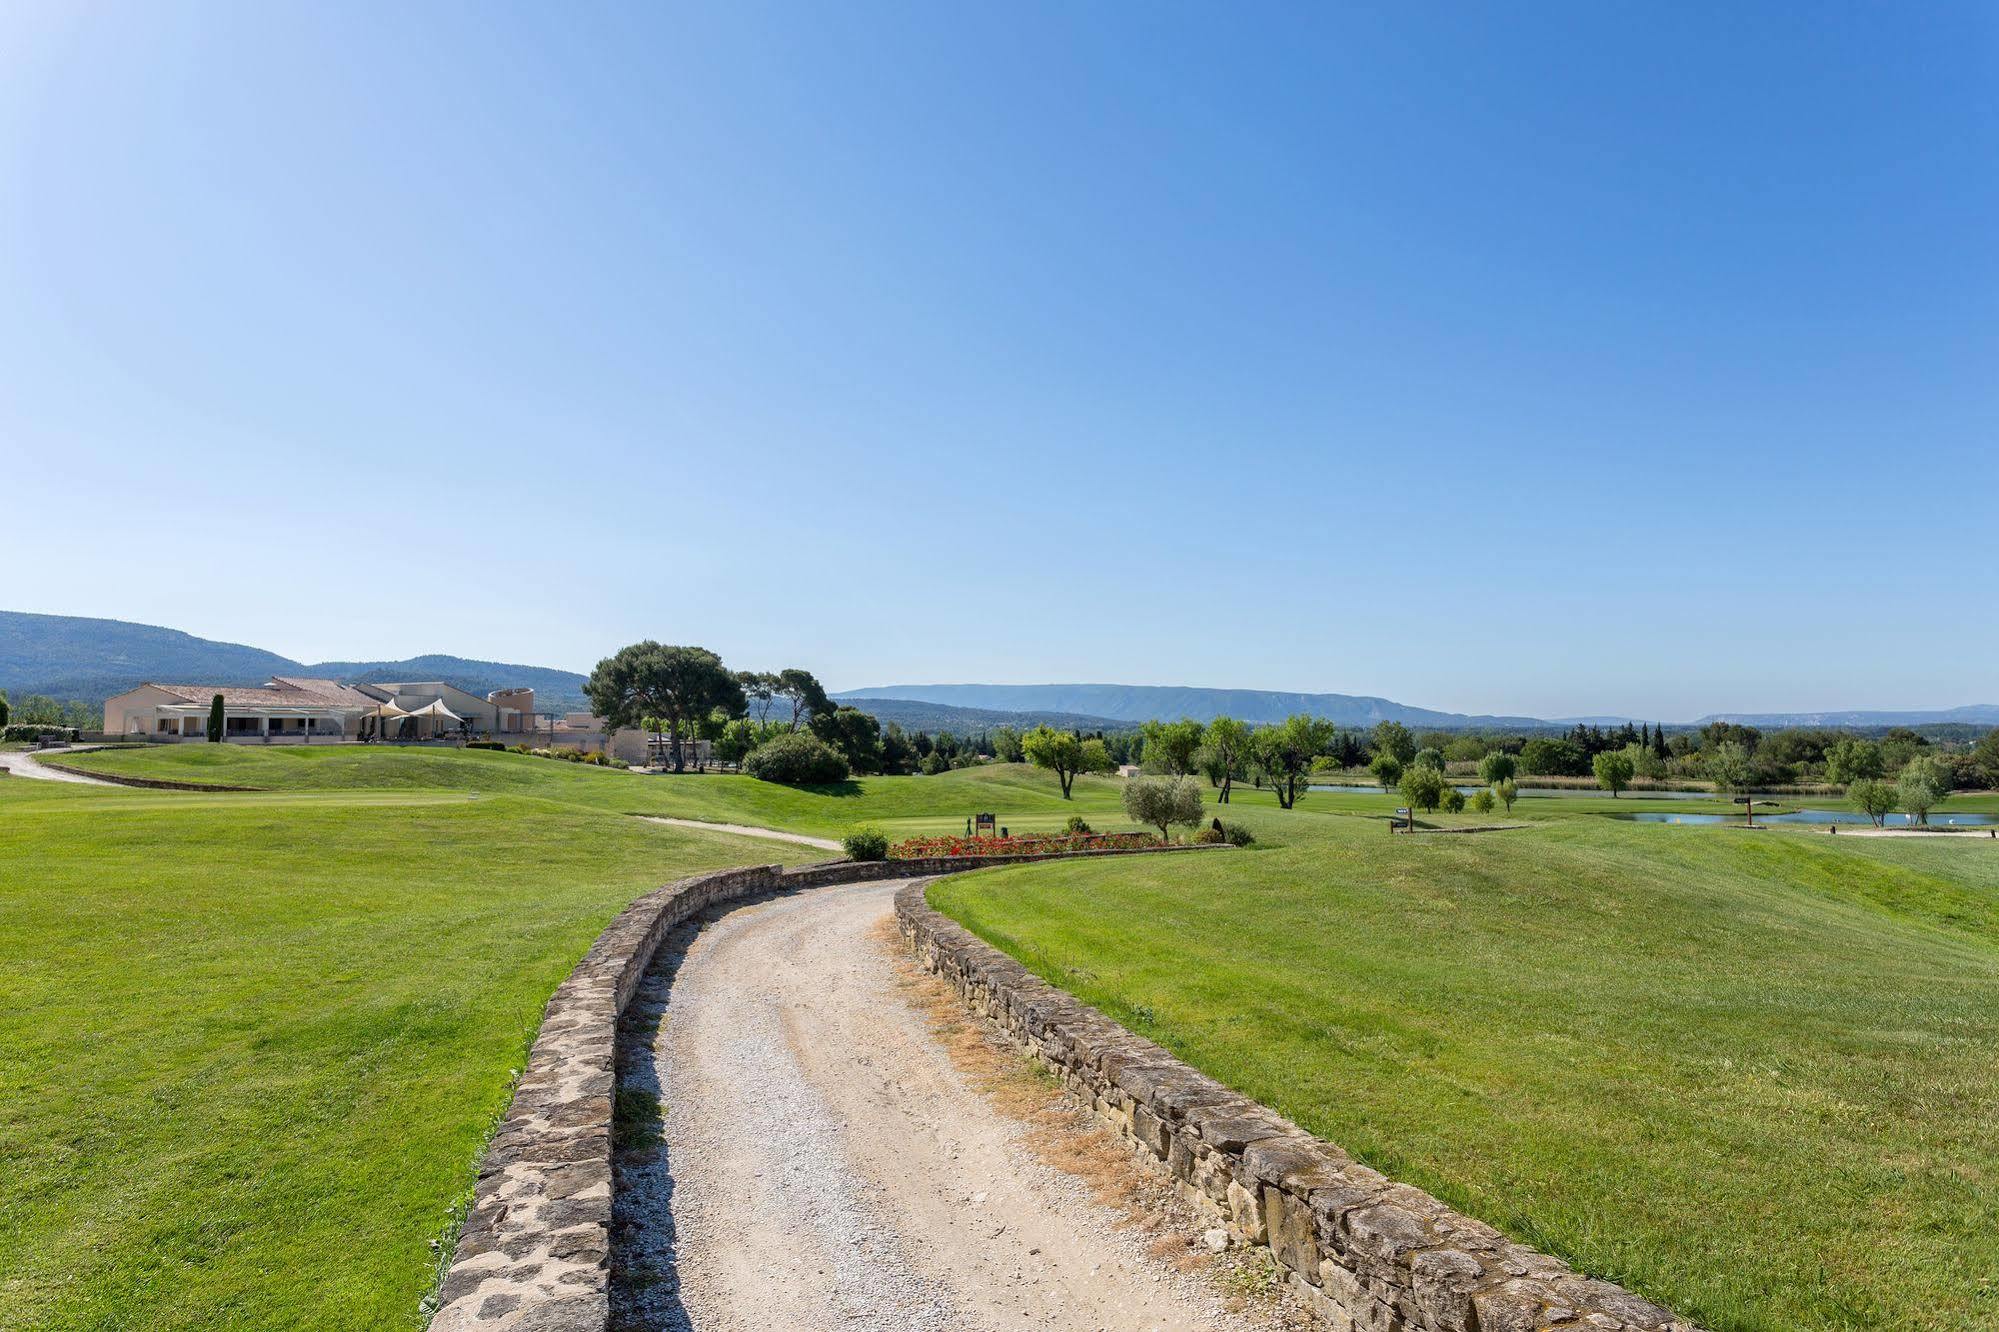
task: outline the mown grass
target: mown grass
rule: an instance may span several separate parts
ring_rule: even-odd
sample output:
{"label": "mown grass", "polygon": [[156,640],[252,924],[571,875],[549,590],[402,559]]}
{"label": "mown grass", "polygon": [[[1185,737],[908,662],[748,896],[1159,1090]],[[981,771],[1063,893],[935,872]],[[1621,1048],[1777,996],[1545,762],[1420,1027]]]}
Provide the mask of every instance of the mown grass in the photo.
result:
{"label": "mown grass", "polygon": [[0,1326],[11,1328],[414,1328],[453,1206],[469,1195],[477,1154],[509,1092],[548,995],[610,918],[639,892],[700,868],[770,859],[770,843],[651,826],[614,815],[515,797],[418,790],[212,797],[112,791],[13,778],[0,782],[0,1185]]}
{"label": "mown grass", "polygon": [[1318,820],[1311,839],[1264,854],[1041,866],[938,882],[931,900],[1039,973],[1374,1164],[1594,1273],[1624,1282],[1720,1332],[1877,1328],[1972,1330],[1999,1326],[1999,981],[1999,847],[1709,829],[1645,827],[1580,816],[1494,836],[1388,838],[1353,820]]}
{"label": "mown grass", "polygon": [[[1255,830],[1257,851],[1190,861],[1146,859],[992,872],[939,885],[937,902],[1059,983],[1401,1178],[1725,1331],[1852,1328],[1967,1329],[1999,1323],[1999,1172],[1999,854],[1985,845],[1623,824],[1597,815],[1720,802],[1524,798],[1501,834],[1407,839],[1385,836],[1392,795],[1313,793],[1293,812],[1250,788],[1223,814]],[[1074,812],[1100,828],[1124,827],[1115,780],[1084,779],[1066,803],[1048,774],[1007,766],[798,791],[732,776],[643,776],[486,751],[187,746],[80,756],[80,766],[264,788],[252,795],[188,795],[0,781],[0,883],[36,875],[31,893],[1,895],[0,983],[40,998],[7,1018],[1,1057],[34,1073],[0,1085],[7,1168],[48,1156],[0,1206],[0,1303],[46,1312],[26,1325],[393,1325],[429,1278],[428,1253],[550,988],[630,893],[700,864],[805,858],[770,845],[679,834],[621,816],[648,813],[831,834],[868,819],[899,835],[956,830],[981,809],[1017,830],[1053,829]],[[61,1051],[98,1043],[67,1091]],[[311,1260],[331,1247],[352,1259],[336,1280]]]}

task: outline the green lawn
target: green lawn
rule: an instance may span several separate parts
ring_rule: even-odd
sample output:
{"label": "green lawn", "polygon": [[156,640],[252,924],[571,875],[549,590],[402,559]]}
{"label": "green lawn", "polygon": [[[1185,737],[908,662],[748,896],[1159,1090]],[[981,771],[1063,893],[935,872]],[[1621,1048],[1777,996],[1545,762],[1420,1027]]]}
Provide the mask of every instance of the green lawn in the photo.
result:
{"label": "green lawn", "polygon": [[[1502,833],[1409,839],[1385,835],[1392,795],[1313,793],[1293,812],[1249,788],[1226,814],[1253,827],[1257,850],[1215,858],[1077,863],[987,873],[938,886],[938,903],[1092,1002],[1378,1165],[1593,1271],[1631,1284],[1724,1332],[1740,1329],[1970,1329],[1999,1323],[1999,1060],[1999,845],[1629,825],[1600,815],[1646,809],[1723,810],[1722,802],[1525,798]],[[952,830],[986,809],[1015,830],[1051,829],[1076,812],[1100,828],[1123,827],[1116,780],[1085,778],[1067,803],[1050,775],[1012,766],[797,791],[731,776],[644,776],[487,751],[192,746],[83,755],[103,770],[259,787],[257,794],[181,794],[0,780],[0,984],[20,1001],[0,1022],[0,1304],[27,1326],[390,1326],[409,1322],[431,1275],[431,1254],[548,994],[606,919],[637,891],[702,865],[810,857],[789,848],[661,828],[626,816],[644,812],[833,834],[870,819],[901,835]]]}
{"label": "green lawn", "polygon": [[828,788],[795,789],[730,774],[647,775],[495,751],[347,746],[289,746],[184,745],[83,754],[67,760],[77,766],[111,773],[274,790],[445,789],[515,794],[598,810],[757,824],[835,836],[859,820],[883,821],[901,835],[962,829],[966,816],[992,810],[1016,830],[1057,828],[1072,813],[1119,822],[1117,782],[1100,778],[1083,782],[1080,801],[1064,802],[1052,775],[1013,765],[964,770],[933,778],[864,778]]}
{"label": "green lawn", "polygon": [[771,843],[659,827],[609,814],[514,797],[427,791],[215,796],[116,791],[11,778],[0,780],[0,1140],[0,1323],[11,1328],[387,1328],[416,1326],[452,1205],[469,1196],[477,1157],[552,991],[607,921],[639,892],[700,868],[773,859]]}
{"label": "green lawn", "polygon": [[1802,832],[1635,826],[1576,816],[1509,833],[1394,839],[1355,819],[1319,818],[1292,847],[1223,857],[1038,866],[939,882],[931,900],[1051,980],[1381,1168],[1588,1270],[1629,1284],[1715,1329],[1990,1329],[1999,1323],[1999,844],[1827,838]]}

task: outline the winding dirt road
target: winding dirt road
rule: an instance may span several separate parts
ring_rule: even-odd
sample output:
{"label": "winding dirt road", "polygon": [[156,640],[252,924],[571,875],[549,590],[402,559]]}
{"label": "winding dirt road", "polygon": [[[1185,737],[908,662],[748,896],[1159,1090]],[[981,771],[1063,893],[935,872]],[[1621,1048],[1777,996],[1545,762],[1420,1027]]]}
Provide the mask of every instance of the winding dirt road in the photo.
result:
{"label": "winding dirt road", "polygon": [[117,785],[100,779],[57,770],[40,764],[31,751],[0,751],[0,767],[8,770],[13,776],[70,783],[97,785]]}
{"label": "winding dirt road", "polygon": [[780,841],[832,851],[841,851],[841,845],[838,841],[759,826],[698,820],[685,818],[650,815],[639,815],[643,821],[663,825],[729,833],[737,835]]}
{"label": "winding dirt road", "polygon": [[788,1332],[1055,1329],[1059,1332],[1184,1332],[1252,1326],[1226,1308],[1214,1282],[1169,1266],[1075,1177],[1046,1165],[1026,1146],[1024,1128],[971,1086],[905,992],[879,932],[900,882],[829,888],[745,905],[669,938],[628,1015],[622,1043],[614,1327],[702,1332]]}

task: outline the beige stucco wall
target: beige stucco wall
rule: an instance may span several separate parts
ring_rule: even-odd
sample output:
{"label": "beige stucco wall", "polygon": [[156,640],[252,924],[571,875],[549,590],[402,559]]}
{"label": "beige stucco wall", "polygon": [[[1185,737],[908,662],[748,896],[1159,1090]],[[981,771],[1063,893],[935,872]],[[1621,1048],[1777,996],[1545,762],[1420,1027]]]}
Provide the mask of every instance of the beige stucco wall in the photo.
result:
{"label": "beige stucco wall", "polygon": [[143,685],[135,689],[106,700],[104,708],[104,731],[110,735],[128,734],[131,728],[130,719],[136,716],[142,723],[141,730],[152,733],[155,709],[162,704],[180,704],[186,700],[150,685]]}

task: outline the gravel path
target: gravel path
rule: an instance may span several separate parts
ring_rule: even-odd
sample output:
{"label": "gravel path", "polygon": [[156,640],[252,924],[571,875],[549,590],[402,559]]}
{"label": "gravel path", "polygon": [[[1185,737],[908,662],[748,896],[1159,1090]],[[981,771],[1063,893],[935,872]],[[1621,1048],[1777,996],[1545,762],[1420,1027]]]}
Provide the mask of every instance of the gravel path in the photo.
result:
{"label": "gravel path", "polygon": [[[901,882],[824,889],[750,904],[669,938],[629,1013],[621,1045],[616,1328],[707,1332],[787,1332],[1053,1329],[1057,1332],[1190,1332],[1246,1326],[1224,1308],[1212,1284],[1149,1256],[1142,1236],[1121,1227],[1079,1180],[1045,1165],[1023,1144],[1024,1130],[971,1087],[899,989],[885,949],[874,935]],[[656,1109],[662,1117],[650,1146],[647,1126]]]}
{"label": "gravel path", "polygon": [[82,776],[53,769],[39,763],[31,751],[0,751],[0,767],[9,770],[13,776],[62,782],[98,785],[118,785],[97,778]]}
{"label": "gravel path", "polygon": [[842,851],[840,843],[834,840],[757,826],[714,822],[662,816],[641,816],[646,821],[666,825],[722,832],[794,843],[832,851]]}

